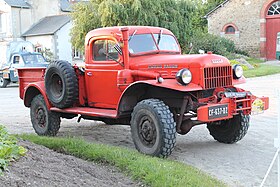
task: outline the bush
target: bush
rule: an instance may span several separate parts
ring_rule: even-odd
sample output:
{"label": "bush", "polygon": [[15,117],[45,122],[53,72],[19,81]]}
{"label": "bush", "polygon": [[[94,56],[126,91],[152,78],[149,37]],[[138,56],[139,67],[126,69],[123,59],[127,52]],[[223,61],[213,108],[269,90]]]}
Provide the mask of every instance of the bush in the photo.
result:
{"label": "bush", "polygon": [[201,33],[197,33],[191,38],[191,42],[193,45],[192,53],[199,53],[199,50],[204,50],[205,52],[210,51],[211,51],[215,54],[232,57],[236,56],[236,54],[240,54],[243,55],[248,56],[248,54],[247,52],[236,48],[234,42],[228,39],[217,36],[207,33],[203,33],[199,32]]}
{"label": "bush", "polygon": [[216,54],[223,55],[225,55],[227,51],[228,52],[234,52],[235,48],[235,46],[233,42],[224,38],[219,37],[211,34],[205,33],[197,33],[191,38],[191,42],[193,45],[192,53],[199,53],[199,50],[204,50],[205,52],[210,51],[211,51]]}
{"label": "bush", "polygon": [[16,138],[8,134],[8,133],[5,127],[1,125],[0,126],[0,174],[2,174],[2,171],[6,169],[10,161],[16,160],[17,159],[26,154],[26,150],[24,147],[20,146],[17,145],[17,141]]}
{"label": "bush", "polygon": [[247,66],[243,64],[242,64],[236,60],[230,60],[230,63],[232,66],[237,64],[241,66],[245,72],[246,71],[249,69],[248,66]]}

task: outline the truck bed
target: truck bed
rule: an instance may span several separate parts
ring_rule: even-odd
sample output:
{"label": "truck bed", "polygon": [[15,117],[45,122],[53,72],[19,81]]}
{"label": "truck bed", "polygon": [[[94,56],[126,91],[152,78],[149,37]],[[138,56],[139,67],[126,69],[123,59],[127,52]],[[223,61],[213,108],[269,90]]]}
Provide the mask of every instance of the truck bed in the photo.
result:
{"label": "truck bed", "polygon": [[26,68],[18,68],[19,84],[19,90],[20,98],[23,99],[24,91],[25,87],[30,83],[41,81],[45,80],[44,79],[44,78],[46,67],[30,67]]}

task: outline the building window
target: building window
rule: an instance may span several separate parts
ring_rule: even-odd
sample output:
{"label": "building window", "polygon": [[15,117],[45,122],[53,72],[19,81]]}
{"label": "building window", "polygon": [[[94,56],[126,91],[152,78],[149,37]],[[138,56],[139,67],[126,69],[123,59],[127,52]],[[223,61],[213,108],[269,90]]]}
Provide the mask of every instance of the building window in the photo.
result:
{"label": "building window", "polygon": [[280,15],[280,1],[276,1],[278,2],[273,3],[269,9],[268,10],[268,15]]}
{"label": "building window", "polygon": [[35,51],[39,53],[42,53],[42,47],[38,46],[40,47],[35,47]]}
{"label": "building window", "polygon": [[227,34],[234,34],[235,32],[235,28],[232,26],[230,25],[226,27],[225,32]]}
{"label": "building window", "polygon": [[80,59],[82,55],[81,54],[81,53],[78,49],[74,48],[73,51],[73,58],[76,59]]}

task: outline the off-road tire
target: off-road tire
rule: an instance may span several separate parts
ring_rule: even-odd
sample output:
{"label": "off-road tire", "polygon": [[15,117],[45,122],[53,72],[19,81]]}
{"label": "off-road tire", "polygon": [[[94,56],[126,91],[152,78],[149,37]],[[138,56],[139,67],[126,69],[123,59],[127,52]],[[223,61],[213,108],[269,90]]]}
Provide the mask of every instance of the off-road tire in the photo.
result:
{"label": "off-road tire", "polygon": [[73,106],[73,104],[77,101],[78,97],[78,81],[74,69],[71,65],[71,64],[66,61],[58,61],[51,63],[48,67],[46,71],[45,78],[45,83],[47,96],[50,101],[55,107],[60,108],[65,108]]}
{"label": "off-road tire", "polygon": [[153,156],[161,157],[165,158],[171,154],[174,148],[176,141],[176,124],[174,120],[173,115],[170,111],[168,106],[164,104],[164,102],[157,99],[148,99],[140,102],[135,106],[132,114],[131,123],[131,132],[133,141],[137,150],[142,153]]}
{"label": "off-road tire", "polygon": [[32,99],[30,110],[31,121],[34,129],[37,134],[43,136],[55,136],[59,130],[61,121],[59,113],[49,111],[47,108],[45,101],[42,95],[40,94],[36,96]]}
{"label": "off-road tire", "polygon": [[240,140],[245,136],[247,132],[249,127],[250,115],[244,115],[243,113],[239,113],[239,114],[228,120],[224,120],[217,122],[207,123],[207,127],[210,133],[210,135],[212,135],[214,139],[222,143],[232,144]]}
{"label": "off-road tire", "polygon": [[6,88],[7,86],[10,82],[10,81],[6,79],[5,80],[1,74],[0,77],[0,88]]}

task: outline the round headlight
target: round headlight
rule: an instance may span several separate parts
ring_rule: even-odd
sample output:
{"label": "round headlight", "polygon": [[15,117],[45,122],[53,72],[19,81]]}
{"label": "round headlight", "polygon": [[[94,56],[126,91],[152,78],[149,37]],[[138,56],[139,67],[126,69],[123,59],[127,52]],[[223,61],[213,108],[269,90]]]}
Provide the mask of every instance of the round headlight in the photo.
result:
{"label": "round headlight", "polygon": [[243,73],[243,69],[239,64],[238,66],[237,64],[233,66],[233,73],[234,79],[238,79],[242,77]]}
{"label": "round headlight", "polygon": [[176,77],[176,79],[180,84],[185,85],[189,84],[190,83],[192,79],[192,75],[189,69],[181,69],[181,70],[177,72]]}

